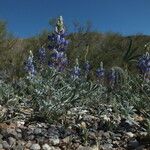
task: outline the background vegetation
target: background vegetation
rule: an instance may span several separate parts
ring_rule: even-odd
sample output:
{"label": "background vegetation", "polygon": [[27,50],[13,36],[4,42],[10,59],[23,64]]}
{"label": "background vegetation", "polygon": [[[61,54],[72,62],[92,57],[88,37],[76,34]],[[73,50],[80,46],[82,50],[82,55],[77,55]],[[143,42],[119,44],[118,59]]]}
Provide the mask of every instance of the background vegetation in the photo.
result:
{"label": "background vegetation", "polygon": [[[67,53],[71,66],[73,66],[76,57],[78,57],[81,65],[82,65],[85,59],[86,50],[88,45],[89,49],[88,51],[87,58],[92,65],[93,70],[96,70],[100,63],[100,60],[104,62],[104,68],[110,68],[114,66],[123,67],[123,69],[128,66],[129,71],[133,73],[137,72],[134,62],[130,61],[134,58],[136,59],[139,55],[145,53],[144,45],[150,41],[150,36],[140,34],[132,36],[123,36],[118,33],[109,32],[105,33],[94,31],[90,22],[87,22],[83,25],[77,22],[73,22],[75,32],[69,33],[67,37],[70,41]],[[43,45],[47,50],[48,41],[47,37],[51,32],[55,24],[56,19],[51,19],[49,22],[51,27],[50,30],[41,31],[41,33],[30,38],[24,39],[20,39],[16,38],[9,33],[8,33],[6,24],[4,21],[0,21],[0,74],[6,74],[2,77],[9,77],[9,79],[14,79],[20,77],[24,75],[24,62],[27,57],[29,50],[32,50],[35,56],[36,56],[39,48]],[[129,58],[124,57],[125,53],[129,49],[129,45],[131,45],[132,55],[127,57]],[[137,57],[131,57],[135,55]]]}

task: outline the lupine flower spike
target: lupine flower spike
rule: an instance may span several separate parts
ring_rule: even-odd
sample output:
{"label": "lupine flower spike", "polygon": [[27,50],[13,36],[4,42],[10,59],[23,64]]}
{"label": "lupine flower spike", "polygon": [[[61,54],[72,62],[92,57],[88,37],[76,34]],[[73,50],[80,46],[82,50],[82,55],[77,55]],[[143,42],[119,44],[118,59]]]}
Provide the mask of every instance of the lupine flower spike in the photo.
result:
{"label": "lupine flower spike", "polygon": [[39,49],[39,58],[41,63],[44,63],[45,62],[46,54],[45,48],[42,46],[43,47]]}
{"label": "lupine flower spike", "polygon": [[145,54],[139,59],[138,63],[138,67],[140,71],[140,72],[143,76],[145,81],[149,82],[150,80],[150,56],[149,52],[145,52],[147,53]]}
{"label": "lupine flower spike", "polygon": [[90,63],[88,62],[90,61],[86,61],[84,65],[85,77],[86,79],[90,71],[91,67]]}
{"label": "lupine flower spike", "polygon": [[74,79],[79,79],[79,78],[81,74],[81,68],[80,70],[79,65],[78,58],[76,58],[76,64],[73,69],[72,72],[72,76],[70,76]]}
{"label": "lupine flower spike", "polygon": [[113,89],[115,85],[116,81],[116,73],[114,69],[112,68],[110,73],[109,76],[109,83],[111,88]]}
{"label": "lupine flower spike", "polygon": [[29,75],[33,76],[35,74],[35,70],[33,62],[33,54],[31,50],[30,50],[28,59],[27,60],[25,68]]}
{"label": "lupine flower spike", "polygon": [[65,53],[66,46],[68,45],[68,41],[66,40],[65,39],[65,30],[63,22],[63,20],[62,16],[60,16],[57,21],[54,33],[50,36],[48,37],[50,41],[52,41],[53,44],[48,48],[52,49],[51,60],[49,63],[50,68],[51,67],[53,67],[58,71],[64,71],[67,65],[67,57]]}
{"label": "lupine flower spike", "polygon": [[100,66],[96,71],[96,75],[99,82],[103,82],[105,75],[105,71],[103,65],[103,61],[102,63],[101,61]]}

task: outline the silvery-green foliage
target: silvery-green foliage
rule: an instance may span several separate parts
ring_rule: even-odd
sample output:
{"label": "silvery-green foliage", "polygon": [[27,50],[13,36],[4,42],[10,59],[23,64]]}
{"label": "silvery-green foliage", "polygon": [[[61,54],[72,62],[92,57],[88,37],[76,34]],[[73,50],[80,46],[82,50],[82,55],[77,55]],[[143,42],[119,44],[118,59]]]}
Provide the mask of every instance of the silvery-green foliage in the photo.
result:
{"label": "silvery-green foliage", "polygon": [[73,107],[93,104],[96,102],[100,102],[102,94],[104,94],[105,88],[94,83],[81,80],[75,80],[69,79],[66,75],[49,68],[50,69],[44,70],[42,72],[33,77],[29,77],[27,78],[28,86],[30,89],[30,93],[32,97],[32,98],[31,102],[35,112],[39,114],[39,115],[48,119],[51,119],[67,112],[67,110]]}
{"label": "silvery-green foliage", "polygon": [[4,81],[0,80],[0,105],[6,105],[9,100],[14,98],[15,94],[14,96],[14,90],[10,84],[6,84]]}
{"label": "silvery-green foliage", "polygon": [[10,84],[3,82],[5,81],[0,80],[0,122],[1,122],[8,119],[7,113],[8,109],[9,107],[9,109],[17,111],[19,102],[21,99],[22,98],[18,96],[13,87],[12,84],[8,83]]}

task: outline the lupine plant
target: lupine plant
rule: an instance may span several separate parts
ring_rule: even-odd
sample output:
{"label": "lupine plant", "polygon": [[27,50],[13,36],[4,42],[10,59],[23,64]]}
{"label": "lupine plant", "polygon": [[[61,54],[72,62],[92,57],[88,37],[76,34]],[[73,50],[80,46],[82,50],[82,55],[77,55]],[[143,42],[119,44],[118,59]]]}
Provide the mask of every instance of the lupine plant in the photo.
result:
{"label": "lupine plant", "polygon": [[140,72],[143,76],[145,81],[149,82],[150,80],[150,56],[148,52],[145,53],[147,54],[145,54],[141,57],[140,58],[138,62],[138,65]]}
{"label": "lupine plant", "polygon": [[86,62],[84,64],[84,71],[85,77],[86,79],[89,74],[91,69],[91,66],[88,60],[86,60]]}
{"label": "lupine plant", "polygon": [[72,79],[76,80],[77,78],[78,80],[81,75],[81,70],[79,66],[79,62],[77,57],[76,59],[76,63],[73,69],[72,70],[71,75]]}
{"label": "lupine plant", "polygon": [[32,76],[35,74],[35,68],[33,62],[33,55],[32,51],[30,51],[28,59],[27,59],[25,68],[29,75]]}
{"label": "lupine plant", "polygon": [[98,81],[102,83],[104,80],[105,74],[105,70],[103,66],[103,62],[100,62],[100,67],[96,70],[96,74]]}
{"label": "lupine plant", "polygon": [[108,78],[110,87],[113,89],[115,85],[116,79],[116,73],[114,69],[112,68],[109,74]]}
{"label": "lupine plant", "polygon": [[[90,106],[102,104],[106,103],[110,103],[116,108],[116,112],[122,113],[124,115],[132,114],[133,111],[127,110],[127,107],[132,109],[134,105],[137,109],[140,105],[141,99],[146,101],[145,97],[150,97],[147,95],[147,90],[140,94],[139,91],[140,87],[135,84],[127,73],[118,67],[114,67],[109,70],[104,69],[103,62],[100,62],[100,66],[98,68],[95,73],[97,80],[96,82],[88,80],[87,81],[87,77],[91,71],[91,64],[86,58],[88,51],[88,46],[87,51],[85,58],[85,62],[82,68],[77,57],[75,64],[73,68],[69,68],[66,50],[69,41],[65,39],[65,29],[62,16],[60,16],[57,21],[56,26],[54,32],[50,35],[48,37],[50,41],[49,49],[50,51],[50,60],[47,68],[43,69],[35,74],[35,71],[33,61],[33,55],[31,51],[27,62],[26,69],[31,76],[35,75],[32,80],[28,78],[28,86],[26,86],[28,92],[32,97],[32,106],[35,112],[39,115],[48,120],[53,119],[59,117],[67,112],[70,108],[80,106]],[[149,57],[148,52],[140,61],[139,66],[142,71],[147,78],[148,69],[143,68],[146,63],[146,68],[149,66],[148,60]],[[44,62],[44,59],[46,59],[46,51],[43,46],[39,51],[40,62]],[[131,47],[132,43],[131,42],[125,58],[131,54]],[[122,78],[127,80],[123,82]],[[105,80],[109,81],[103,84]],[[115,88],[120,84],[119,88]],[[146,107],[144,102],[143,106]]]}
{"label": "lupine plant", "polygon": [[46,58],[46,51],[43,45],[42,48],[39,49],[39,57],[40,63],[44,63]]}
{"label": "lupine plant", "polygon": [[53,34],[48,36],[49,40],[51,41],[51,45],[48,46],[51,51],[52,51],[51,53],[51,57],[49,62],[49,66],[52,67],[53,67],[58,71],[64,71],[64,70],[66,67],[68,63],[67,57],[65,53],[67,45],[68,45],[68,40],[65,39],[65,29],[62,16],[60,16],[57,21],[54,33]]}

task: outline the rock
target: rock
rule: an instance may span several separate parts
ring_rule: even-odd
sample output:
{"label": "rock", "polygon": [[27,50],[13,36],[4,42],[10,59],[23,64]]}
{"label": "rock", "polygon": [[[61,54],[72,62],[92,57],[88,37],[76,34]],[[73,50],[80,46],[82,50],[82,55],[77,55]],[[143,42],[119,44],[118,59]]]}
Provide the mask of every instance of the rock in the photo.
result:
{"label": "rock", "polygon": [[16,130],[12,128],[7,128],[7,134],[11,135],[12,136],[17,139],[18,137]]}
{"label": "rock", "polygon": [[47,125],[44,123],[37,123],[37,126],[41,128],[47,128]]}
{"label": "rock", "polygon": [[111,138],[114,140],[116,140],[120,141],[122,135],[118,133],[118,134],[113,133]]}
{"label": "rock", "polygon": [[135,149],[139,146],[139,142],[135,139],[136,140],[129,141],[128,146],[130,148]]}
{"label": "rock", "polygon": [[104,150],[111,150],[113,146],[112,144],[105,144],[100,147]]}
{"label": "rock", "polygon": [[93,150],[93,148],[85,146],[85,147],[80,145],[77,150]]}
{"label": "rock", "polygon": [[40,150],[41,148],[39,144],[32,144],[30,148],[30,150]]}
{"label": "rock", "polygon": [[20,133],[17,134],[18,139],[22,139],[22,134]]}
{"label": "rock", "polygon": [[71,136],[68,136],[63,139],[62,140],[63,143],[69,143],[71,139]]}
{"label": "rock", "polygon": [[3,149],[3,145],[1,143],[0,145],[0,149]]}
{"label": "rock", "polygon": [[135,136],[132,132],[127,132],[126,135],[127,135],[131,138]]}
{"label": "rock", "polygon": [[8,141],[4,141],[2,142],[3,148],[7,150],[8,149],[10,149],[10,145],[6,142]]}
{"label": "rock", "polygon": [[30,148],[32,144],[32,142],[30,141],[28,141],[25,146],[27,147],[25,148]]}
{"label": "rock", "polygon": [[137,146],[136,150],[144,150],[144,147],[146,146],[142,145],[138,147]]}
{"label": "rock", "polygon": [[52,150],[53,148],[54,147],[50,147],[48,144],[44,144],[42,147],[43,150]]}
{"label": "rock", "polygon": [[108,132],[104,132],[103,135],[106,139],[110,138],[110,133]]}
{"label": "rock", "polygon": [[23,120],[21,121],[17,121],[17,127],[20,127],[24,125],[25,123],[25,121]]}
{"label": "rock", "polygon": [[34,130],[34,134],[37,135],[42,133],[42,129],[41,128],[37,128]]}
{"label": "rock", "polygon": [[15,147],[15,150],[24,150],[24,146],[20,143]]}
{"label": "rock", "polygon": [[4,135],[0,134],[0,140],[4,137],[2,136]]}
{"label": "rock", "polygon": [[89,138],[95,140],[96,138],[96,136],[94,132],[89,132],[88,135],[89,133]]}
{"label": "rock", "polygon": [[21,133],[22,131],[22,130],[18,128],[17,127],[16,132]]}
{"label": "rock", "polygon": [[28,136],[28,140],[34,140],[35,136],[32,134]]}
{"label": "rock", "polygon": [[35,139],[37,143],[42,144],[44,143],[45,139],[45,137],[43,136],[37,136]]}
{"label": "rock", "polygon": [[54,138],[50,138],[50,143],[55,146],[56,144],[57,146],[60,142],[60,141],[58,137],[52,137]]}
{"label": "rock", "polygon": [[11,146],[11,147],[15,145],[16,145],[16,139],[12,137],[9,137],[8,139],[9,143]]}
{"label": "rock", "polygon": [[59,136],[59,133],[55,126],[51,126],[48,130],[48,136],[52,137],[55,136]]}

